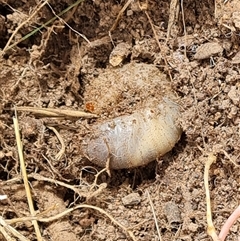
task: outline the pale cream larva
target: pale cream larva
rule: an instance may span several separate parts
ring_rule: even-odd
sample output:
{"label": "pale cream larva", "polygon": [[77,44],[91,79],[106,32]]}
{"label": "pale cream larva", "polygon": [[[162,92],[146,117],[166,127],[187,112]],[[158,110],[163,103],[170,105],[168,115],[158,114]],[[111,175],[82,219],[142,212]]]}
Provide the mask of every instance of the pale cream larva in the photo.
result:
{"label": "pale cream larva", "polygon": [[162,98],[157,104],[150,107],[143,108],[134,112],[130,115],[124,115],[105,122],[96,124],[92,126],[92,134],[85,139],[84,155],[92,162],[100,166],[105,167],[108,157],[110,161],[110,168],[115,169],[131,168],[145,165],[168,152],[172,149],[181,136],[181,129],[177,124],[177,120],[180,114],[180,109],[178,105],[168,98]]}
{"label": "pale cream larva", "polygon": [[110,67],[99,71],[97,76],[95,75],[84,80],[85,84],[84,99],[84,106],[93,106],[93,112],[99,116],[95,123],[88,126],[89,132],[84,135],[81,145],[84,156],[99,166],[105,167],[108,159],[110,162],[110,168],[115,169],[132,168],[145,165],[150,162],[170,151],[179,139],[181,134],[181,128],[177,125],[180,114],[180,107],[174,102],[178,99],[171,89],[171,85],[166,76],[157,68],[151,64],[131,62],[120,67],[114,68]]}

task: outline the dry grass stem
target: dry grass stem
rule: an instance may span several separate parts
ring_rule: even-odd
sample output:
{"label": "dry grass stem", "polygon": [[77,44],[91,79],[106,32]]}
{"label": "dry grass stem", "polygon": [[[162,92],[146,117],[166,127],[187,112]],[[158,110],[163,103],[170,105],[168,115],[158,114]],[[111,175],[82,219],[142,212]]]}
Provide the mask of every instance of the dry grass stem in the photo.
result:
{"label": "dry grass stem", "polygon": [[[7,241],[14,241],[18,240],[23,241],[30,241],[30,240],[26,238],[15,229],[12,227],[0,216],[0,232],[3,234]],[[13,236],[17,238],[17,239],[14,238],[9,235],[8,233],[11,233]]]}
{"label": "dry grass stem", "polygon": [[[80,196],[85,197],[88,199],[90,199],[93,197],[97,196],[102,190],[106,188],[107,184],[105,183],[103,183],[99,185],[97,185],[98,189],[94,191],[90,192],[86,192],[86,188],[84,191],[80,189],[81,187],[81,185],[77,186],[68,184],[54,179],[48,178],[36,173],[32,173],[27,176],[30,178],[34,178],[35,180],[48,182],[57,185],[67,188],[73,191]],[[19,182],[21,180],[21,176],[5,181],[4,184],[8,184],[8,185]],[[96,187],[96,185],[94,184],[90,185]],[[103,171],[105,171],[104,168]]]}
{"label": "dry grass stem", "polygon": [[[144,12],[146,15],[151,26],[152,30],[154,34],[155,39],[158,45],[159,49],[161,53],[166,67],[168,72],[169,77],[172,83],[173,80],[172,77],[170,70],[168,66],[168,63],[165,56],[164,57],[164,53],[163,53],[161,45],[158,39],[158,36],[153,24],[151,19],[147,11],[145,10]],[[141,5],[140,8],[142,9]]]}
{"label": "dry grass stem", "polygon": [[46,4],[48,5],[52,12],[55,16],[56,17],[62,22],[70,29],[82,38],[87,42],[90,44],[92,43],[87,39],[87,38],[86,36],[80,33],[74,29],[63,19],[58,16],[53,9],[49,3]]}
{"label": "dry grass stem", "polygon": [[43,7],[49,2],[47,0],[45,1],[30,15],[27,20],[22,22],[14,31],[8,41],[3,50],[3,53],[7,51],[7,50],[11,48],[9,46],[13,38],[21,28],[35,16],[42,8]]}
{"label": "dry grass stem", "polygon": [[0,225],[0,232],[4,237],[7,241],[14,241],[17,239],[11,238],[11,237],[6,231],[3,226]]}
{"label": "dry grass stem", "polygon": [[111,33],[111,32],[115,30],[121,17],[127,8],[133,0],[128,0],[123,7],[119,12],[117,17],[109,32]]}
{"label": "dry grass stem", "polygon": [[31,107],[27,107],[23,106],[22,107],[18,106],[20,107],[15,107],[11,110],[23,111],[30,112],[46,117],[65,118],[96,118],[97,116],[97,115],[76,110],[66,110],[50,108]]}
{"label": "dry grass stem", "polygon": [[[45,23],[43,24],[39,27],[35,29],[23,37],[22,38],[11,45],[6,47],[5,45],[4,51],[6,51],[14,47],[21,42],[27,39],[31,36],[38,32],[39,31],[44,28],[57,19],[57,18],[55,15],[54,17]],[[59,17],[66,13],[71,9],[78,5],[79,4],[83,1],[85,0],[77,0],[77,1],[68,7],[58,14],[58,18]],[[44,2],[46,5],[47,1],[47,0]],[[26,20],[24,24],[28,22]],[[28,21],[30,20],[29,18]],[[22,24],[21,27],[23,26]],[[36,14],[36,11],[35,12]]]}
{"label": "dry grass stem", "polygon": [[221,150],[224,154],[235,166],[236,167],[240,167],[240,165],[236,163],[236,160],[233,160],[230,156],[226,151],[222,149],[223,150]]}
{"label": "dry grass stem", "polygon": [[33,173],[29,175],[29,177],[33,178],[39,181],[43,181],[55,184],[56,185],[58,185],[69,189],[73,191],[79,195],[79,196],[88,197],[86,196],[90,193],[87,193],[83,191],[82,191],[76,186],[65,183],[54,179],[48,178],[36,173]]}
{"label": "dry grass stem", "polygon": [[67,209],[64,211],[54,216],[47,218],[42,218],[38,216],[32,217],[17,218],[8,220],[6,220],[6,223],[11,224],[19,222],[30,221],[28,220],[43,222],[52,222],[61,218],[67,215],[77,209],[86,208],[92,209],[95,210],[108,217],[111,221],[112,222],[119,227],[126,233],[130,236],[133,241],[137,241],[137,240],[132,231],[129,230],[131,229],[124,226],[120,223],[112,216],[102,209],[98,207],[90,205],[85,204],[81,204],[71,208]]}
{"label": "dry grass stem", "polygon": [[148,191],[147,192],[148,198],[151,208],[153,214],[154,220],[158,235],[160,241],[162,241],[160,230],[158,224],[156,215],[153,204],[151,198],[151,197]]}
{"label": "dry grass stem", "polygon": [[210,194],[208,182],[209,174],[209,170],[212,164],[212,163],[216,162],[216,156],[213,155],[213,153],[209,153],[207,160],[205,164],[204,175],[204,183],[206,195],[207,213],[207,224],[208,226],[207,231],[210,236],[211,236],[214,241],[222,241],[219,239],[214,226],[213,223],[212,219],[211,206]]}
{"label": "dry grass stem", "polygon": [[96,173],[95,178],[93,184],[91,186],[90,190],[93,190],[97,185],[98,187],[97,182],[98,178],[100,174],[108,170],[105,168],[104,167],[101,171],[97,172],[97,175]]}
{"label": "dry grass stem", "polygon": [[[80,189],[80,186],[76,186],[68,184],[65,183],[54,179],[48,178],[36,173],[33,173],[28,176],[30,177],[40,181],[44,181],[52,183],[56,185],[59,185],[67,188],[73,191],[79,195],[80,196],[85,197],[88,199],[89,199],[98,195],[102,190],[106,188],[106,183],[101,183],[103,184],[98,185],[98,189],[94,191],[86,192],[86,190],[84,190],[84,191]],[[96,187],[95,182],[91,185],[95,187]],[[91,188],[90,189],[91,191]]]}
{"label": "dry grass stem", "polygon": [[65,145],[63,140],[61,136],[57,130],[53,127],[47,126],[47,128],[53,131],[57,137],[61,145],[61,149],[60,150],[56,156],[56,158],[55,156],[56,160],[60,160],[63,155],[65,152]]}
{"label": "dry grass stem", "polygon": [[[29,208],[30,212],[32,216],[35,216],[36,212],[35,212],[32,198],[29,184],[26,170],[25,163],[23,155],[23,148],[20,136],[19,126],[18,121],[16,117],[14,117],[13,120],[15,133],[18,151],[19,158],[20,162],[20,166],[24,184],[25,189],[27,197]],[[36,220],[33,220],[32,223],[34,227],[37,238],[38,241],[41,241],[42,239],[40,231],[38,224]]]}
{"label": "dry grass stem", "polygon": [[54,167],[49,159],[43,154],[42,155],[42,156],[47,162],[49,166],[50,167],[47,167],[52,176],[55,178],[55,176],[59,177],[60,175],[62,179],[66,181],[66,179],[65,179],[59,174],[58,170]]}

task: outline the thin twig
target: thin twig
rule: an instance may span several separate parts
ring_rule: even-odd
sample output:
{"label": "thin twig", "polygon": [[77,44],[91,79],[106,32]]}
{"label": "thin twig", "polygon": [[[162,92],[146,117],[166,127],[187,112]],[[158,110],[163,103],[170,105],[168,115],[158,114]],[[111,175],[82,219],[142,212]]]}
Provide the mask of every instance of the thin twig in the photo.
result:
{"label": "thin twig", "polygon": [[117,17],[114,23],[109,31],[110,33],[115,30],[121,17],[127,8],[133,0],[128,0],[123,7],[119,12]]}
{"label": "thin twig", "polygon": [[60,160],[63,155],[65,152],[65,144],[61,136],[57,130],[53,127],[49,126],[47,126],[47,128],[53,131],[57,137],[61,145],[61,149],[60,150],[55,157],[57,159],[55,160]]}
{"label": "thin twig", "polygon": [[102,173],[108,170],[105,169],[107,168],[103,168],[101,171],[97,172],[97,175],[96,173],[95,178],[93,184],[91,186],[90,190],[93,190],[97,185],[98,187],[97,182],[98,178],[100,175]]}
{"label": "thin twig", "polygon": [[146,15],[151,26],[152,30],[154,34],[155,39],[158,45],[159,49],[161,53],[166,67],[168,72],[169,77],[171,81],[172,83],[173,81],[172,76],[170,70],[168,66],[168,63],[166,59],[162,50],[162,48],[158,39],[158,37],[155,29],[151,19],[147,11],[145,10],[144,12]]}
{"label": "thin twig", "polygon": [[232,159],[228,153],[226,151],[222,149],[223,150],[221,150],[224,154],[235,166],[236,167],[240,167],[240,165],[236,163],[236,161]]}
{"label": "thin twig", "polygon": [[53,9],[49,3],[47,3],[47,4],[51,10],[54,15],[62,22],[70,29],[85,40],[87,42],[90,44],[92,43],[87,39],[87,37],[74,29],[63,19],[58,16]]}
{"label": "thin twig", "polygon": [[148,198],[152,211],[154,219],[155,225],[157,230],[158,236],[160,241],[162,241],[161,235],[157,220],[154,208],[150,195],[148,191],[147,192]]}
{"label": "thin twig", "polygon": [[62,186],[71,190],[78,194],[80,196],[87,197],[88,194],[90,194],[83,191],[79,191],[81,190],[77,187],[73,185],[68,184],[54,179],[48,178],[36,173],[32,173],[28,175],[30,176],[29,177],[33,178],[39,181],[43,181],[52,183],[56,185]]}
{"label": "thin twig", "polygon": [[[32,198],[31,193],[30,186],[29,186],[27,174],[24,160],[23,153],[22,149],[23,149],[21,140],[20,136],[19,127],[18,121],[16,117],[14,117],[13,120],[15,133],[18,151],[19,158],[20,162],[20,166],[23,179],[24,185],[26,192],[29,208],[31,215],[34,216],[36,215],[36,212],[35,212]],[[36,220],[33,220],[32,223],[34,227],[38,241],[42,241],[42,239],[38,223]]]}

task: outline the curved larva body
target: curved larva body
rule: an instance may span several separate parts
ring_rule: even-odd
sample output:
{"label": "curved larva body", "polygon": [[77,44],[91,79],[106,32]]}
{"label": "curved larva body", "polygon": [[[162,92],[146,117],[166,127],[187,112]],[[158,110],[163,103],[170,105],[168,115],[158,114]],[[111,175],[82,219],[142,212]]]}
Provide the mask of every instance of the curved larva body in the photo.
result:
{"label": "curved larva body", "polygon": [[104,167],[108,158],[110,158],[110,168],[115,169],[131,168],[144,165],[152,161],[170,151],[179,139],[181,134],[181,128],[176,125],[176,121],[180,113],[178,105],[168,99],[164,99],[160,104],[153,108],[147,108],[137,111],[130,115],[125,115],[103,123],[94,125],[93,127],[93,135],[90,137],[85,139],[86,146],[84,149],[85,154],[89,159],[92,162],[100,166]]}

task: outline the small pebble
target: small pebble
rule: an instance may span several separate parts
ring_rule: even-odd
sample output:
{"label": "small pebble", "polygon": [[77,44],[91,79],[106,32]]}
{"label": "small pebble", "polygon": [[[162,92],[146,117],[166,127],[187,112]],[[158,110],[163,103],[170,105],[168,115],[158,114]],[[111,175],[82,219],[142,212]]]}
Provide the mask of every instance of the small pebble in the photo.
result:
{"label": "small pebble", "polygon": [[205,43],[198,47],[195,56],[194,54],[194,59],[199,60],[210,58],[212,56],[223,52],[223,48],[219,43],[215,42],[208,42],[210,43]]}
{"label": "small pebble", "polygon": [[133,206],[139,204],[141,201],[140,195],[137,193],[132,193],[122,198],[123,205],[126,206]]}
{"label": "small pebble", "polygon": [[181,219],[181,215],[178,207],[176,203],[169,201],[171,202],[167,202],[164,208],[164,211],[167,218],[168,222],[171,226],[175,226],[176,224],[180,224],[182,222]]}

